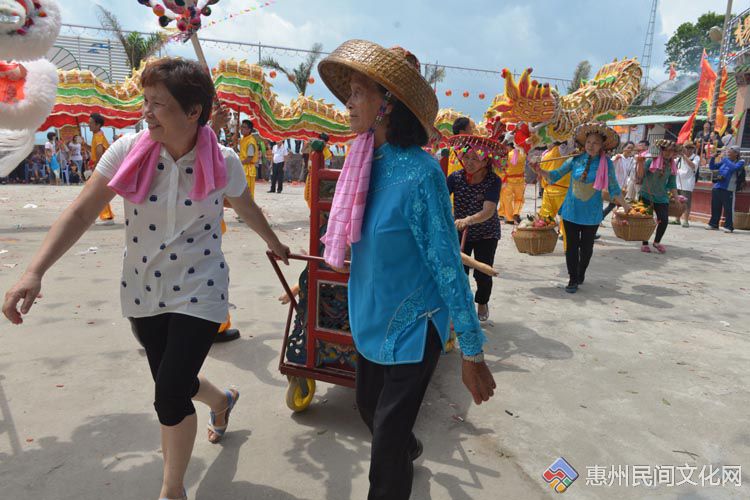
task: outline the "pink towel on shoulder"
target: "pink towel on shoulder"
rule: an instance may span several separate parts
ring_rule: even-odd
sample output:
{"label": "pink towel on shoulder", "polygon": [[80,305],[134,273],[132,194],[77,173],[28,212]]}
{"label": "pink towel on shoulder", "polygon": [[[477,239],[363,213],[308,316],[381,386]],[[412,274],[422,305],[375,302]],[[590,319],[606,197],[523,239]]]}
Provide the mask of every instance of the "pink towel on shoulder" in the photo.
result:
{"label": "pink towel on shoulder", "polygon": [[[107,185],[122,197],[133,203],[141,204],[149,192],[160,156],[162,144],[151,139],[148,129],[141,136],[131,150],[116,174]],[[211,192],[227,185],[227,173],[225,160],[220,148],[215,134],[209,127],[200,126],[198,132],[195,149],[194,182],[190,195],[191,199],[199,201],[205,198]]]}
{"label": "pink towel on shoulder", "polygon": [[608,175],[608,164],[606,156],[601,152],[600,157],[599,164],[593,187],[596,190],[600,191],[608,189],[608,185],[609,180]]}
{"label": "pink towel on shoulder", "polygon": [[347,247],[361,239],[361,230],[369,187],[374,150],[374,133],[370,131],[364,134],[360,134],[353,142],[338,179],[327,227],[326,233],[321,239],[325,246],[324,253],[324,261],[334,267],[343,268]]}
{"label": "pink towel on shoulder", "polygon": [[[662,155],[659,155],[656,159],[652,160],[652,162],[650,166],[649,171],[653,173],[664,168],[664,159]],[[677,175],[677,171],[676,162],[674,158],[670,160],[670,170],[673,175]]]}

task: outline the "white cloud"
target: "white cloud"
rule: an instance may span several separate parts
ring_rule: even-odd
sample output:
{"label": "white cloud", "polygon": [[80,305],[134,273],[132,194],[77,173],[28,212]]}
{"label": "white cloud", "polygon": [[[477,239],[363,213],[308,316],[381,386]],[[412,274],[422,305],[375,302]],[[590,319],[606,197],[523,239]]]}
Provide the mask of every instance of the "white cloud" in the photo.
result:
{"label": "white cloud", "polygon": [[[659,3],[658,10],[658,14],[661,20],[661,34],[670,37],[680,25],[686,22],[695,23],[700,15],[712,11],[723,15],[726,11],[726,0],[663,0]],[[735,2],[734,8],[735,12],[739,6],[742,2]]]}

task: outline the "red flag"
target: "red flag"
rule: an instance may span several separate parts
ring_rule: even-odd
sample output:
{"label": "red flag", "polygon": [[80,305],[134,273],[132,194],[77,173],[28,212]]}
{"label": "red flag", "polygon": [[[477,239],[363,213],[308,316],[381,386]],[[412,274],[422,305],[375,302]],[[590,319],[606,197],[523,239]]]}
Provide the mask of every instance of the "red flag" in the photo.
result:
{"label": "red flag", "polygon": [[675,79],[677,75],[674,63],[671,63],[670,66],[669,79],[670,81]]}
{"label": "red flag", "polygon": [[706,99],[710,103],[713,97],[714,86],[717,76],[713,69],[711,67],[708,61],[706,51],[704,49],[701,61],[701,75],[698,87],[697,102],[698,106],[702,100]]}
{"label": "red flag", "polygon": [[706,100],[710,109],[715,83],[717,76],[708,62],[706,52],[704,48],[701,60],[701,75],[697,91],[696,106],[694,112],[680,130],[677,141],[680,145],[690,139],[696,115],[703,101]]}
{"label": "red flag", "polygon": [[687,121],[683,126],[680,131],[678,135],[677,143],[682,144],[689,140],[690,140],[697,112],[697,107],[696,110],[692,113]]}
{"label": "red flag", "polygon": [[721,72],[721,78],[718,98],[717,103],[715,125],[714,130],[718,132],[720,137],[723,135],[729,123],[728,119],[724,112],[725,105],[728,98],[728,94],[726,90],[727,76],[727,69],[725,65]]}

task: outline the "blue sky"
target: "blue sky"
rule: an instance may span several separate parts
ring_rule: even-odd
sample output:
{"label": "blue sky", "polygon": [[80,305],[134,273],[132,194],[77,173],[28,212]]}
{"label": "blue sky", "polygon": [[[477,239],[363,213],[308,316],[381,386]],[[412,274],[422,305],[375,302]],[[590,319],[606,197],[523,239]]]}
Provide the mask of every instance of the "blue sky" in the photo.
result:
{"label": "blue sky", "polygon": [[[344,0],[277,0],[272,6],[222,22],[199,32],[203,37],[262,43],[272,45],[307,48],[319,40],[328,52],[345,40],[352,38],[370,39],[385,46],[400,45],[415,53],[420,61],[499,70],[505,67],[519,71],[526,67],[534,67],[534,74],[570,79],[577,63],[586,58],[595,69],[615,58],[641,56],[652,0],[532,0],[520,1],[494,0],[433,1],[411,0],[350,1]],[[451,107],[480,120],[493,96],[503,90],[499,77],[449,70],[445,81],[437,87],[441,107]],[[657,14],[651,76],[657,82],[666,79],[664,45],[681,22],[694,22],[700,14],[710,10],[724,13],[726,0],[660,0]],[[100,4],[116,13],[126,29],[153,31],[157,29],[157,18],[134,0],[61,0],[64,23],[98,26],[95,4]],[[221,0],[213,9],[212,20],[260,3],[256,0]],[[206,44],[205,51],[210,64],[224,57],[257,60],[257,53],[226,50]],[[287,103],[296,92],[283,78],[276,78],[274,90]],[[309,87],[308,95],[335,101],[315,73],[316,83]],[[189,56],[193,54],[190,44],[169,47],[170,54]],[[296,65],[301,59],[283,54],[272,54],[284,64]],[[735,1],[735,13],[748,7],[747,1]],[[483,102],[476,97],[479,91],[488,95]],[[468,100],[460,95],[466,90],[472,94]],[[446,97],[443,92],[450,87],[453,97]]]}

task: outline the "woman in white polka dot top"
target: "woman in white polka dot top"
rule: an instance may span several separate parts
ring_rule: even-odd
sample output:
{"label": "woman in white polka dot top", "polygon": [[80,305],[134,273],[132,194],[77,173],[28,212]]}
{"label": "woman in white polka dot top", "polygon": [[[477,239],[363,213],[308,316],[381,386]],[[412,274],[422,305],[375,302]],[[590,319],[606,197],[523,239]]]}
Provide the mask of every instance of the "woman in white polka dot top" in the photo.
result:
{"label": "woman in white polka dot top", "polygon": [[240,394],[234,388],[222,392],[198,374],[221,323],[227,317],[229,270],[221,251],[221,221],[225,197],[243,220],[267,242],[269,248],[286,263],[289,249],[280,242],[250,195],[240,160],[232,150],[219,145],[213,132],[207,126],[215,91],[209,74],[195,61],[165,58],[150,64],[141,75],[144,96],[143,115],[149,129],[120,138],[107,151],[80,195],[55,222],[22,278],[6,295],[3,312],[10,321],[19,325],[39,294],[43,274],[80,238],[102,209],[117,193],[124,197],[126,245],[120,289],[123,315],[129,318],[138,339],[144,346],[155,383],[155,409],[161,425],[161,440],[165,465],[160,498],[175,499],[186,498],[183,482],[197,430],[197,420],[192,400],[198,400],[211,407],[208,440],[217,443],[225,433],[229,415]]}

